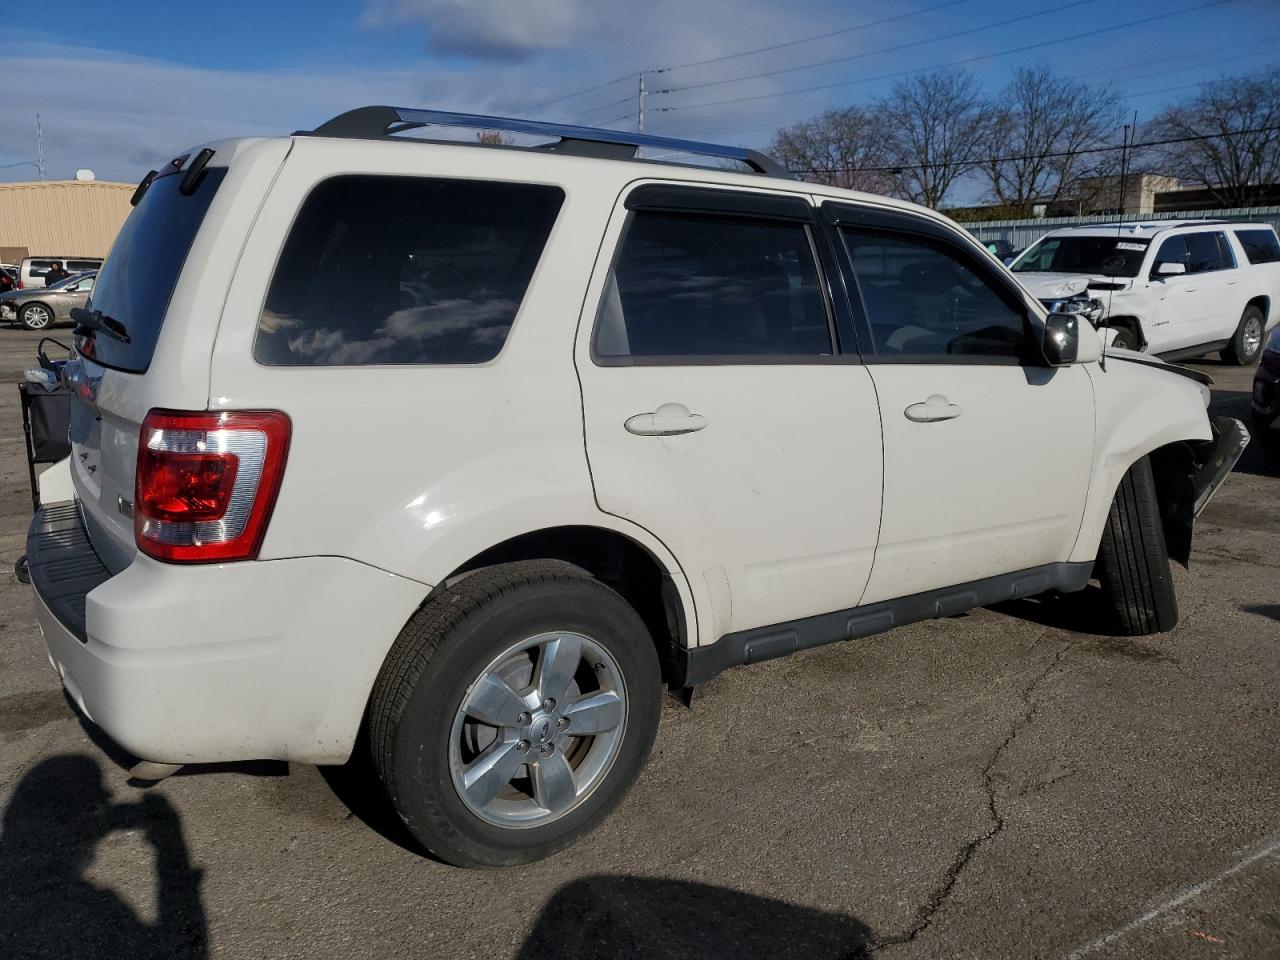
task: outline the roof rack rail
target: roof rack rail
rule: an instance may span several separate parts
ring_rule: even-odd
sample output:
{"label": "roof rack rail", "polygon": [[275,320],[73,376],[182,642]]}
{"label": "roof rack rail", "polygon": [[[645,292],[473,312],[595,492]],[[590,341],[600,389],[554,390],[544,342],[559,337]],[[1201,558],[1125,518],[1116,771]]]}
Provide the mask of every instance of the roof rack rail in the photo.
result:
{"label": "roof rack rail", "polygon": [[629,132],[551,122],[423,109],[385,106],[365,106],[342,113],[310,131],[298,131],[295,135],[347,138],[380,138],[432,125],[471,128],[556,137],[558,141],[539,148],[574,155],[618,159],[635,159],[639,148],[646,147],[740,162],[759,174],[790,179],[792,175],[772,158],[750,149]]}

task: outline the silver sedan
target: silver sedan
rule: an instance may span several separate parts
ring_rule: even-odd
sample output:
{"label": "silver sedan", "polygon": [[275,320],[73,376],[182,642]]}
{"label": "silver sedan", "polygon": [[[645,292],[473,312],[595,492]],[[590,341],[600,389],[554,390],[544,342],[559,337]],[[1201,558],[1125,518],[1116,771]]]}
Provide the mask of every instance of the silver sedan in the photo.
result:
{"label": "silver sedan", "polygon": [[13,290],[0,295],[0,321],[17,321],[30,330],[43,330],[55,322],[70,320],[70,312],[74,307],[85,307],[93,287],[97,272],[88,272],[74,275],[45,288]]}

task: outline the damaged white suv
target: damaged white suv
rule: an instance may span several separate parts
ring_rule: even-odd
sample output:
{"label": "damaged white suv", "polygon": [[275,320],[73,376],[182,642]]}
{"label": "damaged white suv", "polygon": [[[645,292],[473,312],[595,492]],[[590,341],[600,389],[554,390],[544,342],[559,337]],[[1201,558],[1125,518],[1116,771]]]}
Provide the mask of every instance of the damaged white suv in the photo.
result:
{"label": "damaged white suv", "polygon": [[[685,692],[726,669],[1042,591],[1080,592],[1095,577],[1117,629],[1138,634],[1171,629],[1178,617],[1168,561],[1188,562],[1193,519],[1235,462],[1247,437],[1238,421],[1208,418],[1203,377],[1144,357],[1106,358],[1093,327],[1043,309],[979,244],[938,213],[893,200],[792,181],[769,159],[741,149],[506,119],[376,107],[349,112],[307,134],[209,143],[147,177],[78,324],[70,460],[44,476],[27,552],[45,644],[67,691],[92,721],[158,775],[178,764],[263,758],[341,764],[362,744],[402,819],[426,849],[459,865],[522,864],[569,844],[613,807],[640,771],[656,733],[663,686]],[[541,141],[520,147],[415,140],[392,134],[429,124],[507,130]],[[638,159],[648,149],[741,164],[747,172]]]}
{"label": "damaged white suv", "polygon": [[1258,361],[1267,332],[1280,323],[1280,242],[1270,224],[1166,220],[1066,228],[1047,234],[1020,254],[1010,268],[1049,311],[1079,315],[1101,329],[1107,344],[1153,353],[1170,360],[1198,357],[1218,351],[1227,362],[1245,365]]}

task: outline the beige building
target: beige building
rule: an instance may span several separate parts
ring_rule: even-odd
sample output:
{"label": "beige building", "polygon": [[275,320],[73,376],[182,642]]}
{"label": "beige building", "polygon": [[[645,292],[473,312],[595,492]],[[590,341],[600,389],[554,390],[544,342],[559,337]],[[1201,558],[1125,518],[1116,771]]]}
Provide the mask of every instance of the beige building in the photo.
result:
{"label": "beige building", "polygon": [[99,181],[73,181],[0,182],[0,261],[15,263],[25,256],[105,257],[118,231],[131,209],[129,201],[136,185]]}

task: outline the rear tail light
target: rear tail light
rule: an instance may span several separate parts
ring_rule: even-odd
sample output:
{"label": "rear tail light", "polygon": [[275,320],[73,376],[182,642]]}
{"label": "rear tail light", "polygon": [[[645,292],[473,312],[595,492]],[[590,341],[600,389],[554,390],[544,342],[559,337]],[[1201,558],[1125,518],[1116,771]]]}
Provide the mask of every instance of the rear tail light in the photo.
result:
{"label": "rear tail light", "polygon": [[185,412],[152,410],[142,424],[136,472],[134,514],[135,538],[138,548],[154,558],[174,562],[206,562],[251,559],[257,556],[276,498],[283,473],[292,427],[286,414],[273,411],[233,412]]}

